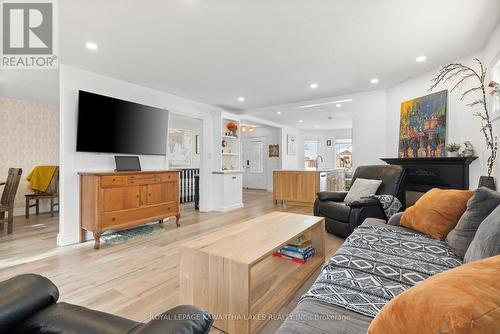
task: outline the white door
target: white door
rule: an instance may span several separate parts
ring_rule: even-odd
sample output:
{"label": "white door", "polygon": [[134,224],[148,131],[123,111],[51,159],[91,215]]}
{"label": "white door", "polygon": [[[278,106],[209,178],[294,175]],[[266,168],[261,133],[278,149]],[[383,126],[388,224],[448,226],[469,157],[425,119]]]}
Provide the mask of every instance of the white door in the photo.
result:
{"label": "white door", "polygon": [[242,143],[243,147],[243,169],[244,173],[243,178],[243,187],[254,189],[266,189],[266,158],[265,153],[266,141],[266,137],[261,137],[257,138],[244,138]]}

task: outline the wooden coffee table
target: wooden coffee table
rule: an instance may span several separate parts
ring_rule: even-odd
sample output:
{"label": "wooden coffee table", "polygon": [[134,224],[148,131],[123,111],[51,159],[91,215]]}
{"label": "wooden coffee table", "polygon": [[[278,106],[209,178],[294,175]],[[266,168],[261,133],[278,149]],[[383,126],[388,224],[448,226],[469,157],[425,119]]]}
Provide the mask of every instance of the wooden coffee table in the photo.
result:
{"label": "wooden coffee table", "polygon": [[[207,310],[216,317],[214,326],[228,333],[254,333],[259,331],[273,313],[278,311],[283,305],[315,270],[324,263],[324,218],[280,212],[275,212],[235,225],[195,239],[182,245],[180,269],[180,304],[194,304]],[[311,240],[316,252],[314,257],[304,264],[272,256],[272,253],[280,247],[301,234],[306,234]]]}

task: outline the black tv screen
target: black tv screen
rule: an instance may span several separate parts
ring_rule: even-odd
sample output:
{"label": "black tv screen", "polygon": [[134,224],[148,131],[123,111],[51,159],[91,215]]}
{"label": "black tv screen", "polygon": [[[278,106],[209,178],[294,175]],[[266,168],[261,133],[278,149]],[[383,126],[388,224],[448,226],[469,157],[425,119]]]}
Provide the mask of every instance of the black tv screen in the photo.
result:
{"label": "black tv screen", "polygon": [[78,110],[77,151],[84,152],[120,153],[154,155],[165,155],[168,126],[168,111],[166,110],[83,91],[79,91]]}

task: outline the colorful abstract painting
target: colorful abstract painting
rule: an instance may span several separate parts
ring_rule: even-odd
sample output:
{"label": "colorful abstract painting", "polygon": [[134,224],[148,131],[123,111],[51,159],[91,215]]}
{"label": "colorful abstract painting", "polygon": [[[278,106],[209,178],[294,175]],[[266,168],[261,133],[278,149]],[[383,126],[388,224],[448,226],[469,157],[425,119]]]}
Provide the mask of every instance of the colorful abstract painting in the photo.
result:
{"label": "colorful abstract painting", "polygon": [[447,92],[446,90],[401,103],[401,108],[399,146],[398,157],[404,158],[445,157],[446,133],[447,99]]}

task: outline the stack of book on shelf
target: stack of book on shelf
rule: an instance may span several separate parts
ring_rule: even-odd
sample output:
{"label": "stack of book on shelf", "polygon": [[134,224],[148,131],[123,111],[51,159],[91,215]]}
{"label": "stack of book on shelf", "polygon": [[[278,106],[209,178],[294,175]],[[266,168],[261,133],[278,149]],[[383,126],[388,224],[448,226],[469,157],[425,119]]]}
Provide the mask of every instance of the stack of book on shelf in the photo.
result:
{"label": "stack of book on shelf", "polygon": [[305,235],[301,235],[273,253],[273,257],[274,256],[287,259],[300,263],[305,263],[314,256],[315,250],[312,245],[311,241]]}

